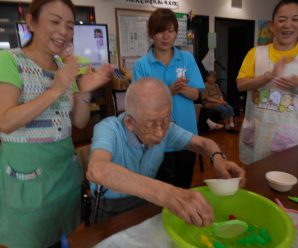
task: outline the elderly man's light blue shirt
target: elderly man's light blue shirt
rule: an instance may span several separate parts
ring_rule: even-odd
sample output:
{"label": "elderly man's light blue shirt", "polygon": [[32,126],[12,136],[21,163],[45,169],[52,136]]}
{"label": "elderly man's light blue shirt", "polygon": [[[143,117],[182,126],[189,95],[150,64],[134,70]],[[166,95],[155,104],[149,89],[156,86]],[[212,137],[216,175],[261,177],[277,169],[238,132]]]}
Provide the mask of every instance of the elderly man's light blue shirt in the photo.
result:
{"label": "elderly man's light blue shirt", "polygon": [[[187,84],[192,88],[203,89],[205,88],[203,80],[195,60],[192,54],[188,52],[179,50],[174,46],[174,53],[172,58],[169,64],[165,65],[159,60],[155,58],[153,53],[153,49],[149,50],[148,54],[142,57],[134,64],[133,73],[133,81],[143,78],[148,77],[153,77],[158,79],[165,83],[168,86],[172,85],[179,77],[184,76],[188,80]],[[198,134],[197,127],[196,116],[194,104],[192,100],[186,97],[181,94],[177,94],[172,96],[172,113],[177,125],[195,134]]]}
{"label": "elderly man's light blue shirt", "polygon": [[[110,117],[103,120],[95,126],[91,148],[92,151],[96,149],[103,149],[112,154],[112,162],[122,166],[136,173],[153,178],[155,178],[161,163],[163,161],[164,153],[169,146],[173,147],[177,150],[181,150],[185,148],[192,138],[193,134],[179,127],[172,122],[163,140],[158,144],[152,147],[146,147],[140,143],[136,136],[131,131],[127,129],[123,122],[125,114],[124,113],[117,117]],[[118,198],[125,197],[128,195],[124,194],[118,193],[108,189],[104,194],[104,198]]]}

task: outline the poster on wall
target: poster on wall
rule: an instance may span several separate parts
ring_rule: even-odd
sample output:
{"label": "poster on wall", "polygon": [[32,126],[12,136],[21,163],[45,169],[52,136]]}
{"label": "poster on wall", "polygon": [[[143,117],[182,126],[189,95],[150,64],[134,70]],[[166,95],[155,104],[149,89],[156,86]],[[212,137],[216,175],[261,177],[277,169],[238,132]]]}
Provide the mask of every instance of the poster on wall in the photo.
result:
{"label": "poster on wall", "polygon": [[[147,16],[139,15],[141,16],[127,16],[121,15],[123,16],[119,16],[119,22],[120,42],[121,46],[120,47],[122,56],[142,56],[147,53],[151,43],[147,33],[147,24],[149,19],[149,15]],[[188,15],[181,13],[176,13],[177,18],[178,22],[178,30],[177,37],[175,43],[176,46],[187,46],[187,21]]]}
{"label": "poster on wall", "polygon": [[186,46],[188,45],[187,36],[187,24],[188,14],[180,13],[176,13],[176,15],[178,23],[178,30],[177,37],[175,42],[175,46]]}
{"label": "poster on wall", "polygon": [[[118,59],[118,63],[131,70],[133,65],[136,60],[147,53],[151,45],[151,40],[147,32],[147,26],[149,18],[152,12],[148,11],[120,9],[116,9],[116,17],[117,39],[119,51]],[[178,22],[178,31],[176,40],[175,45],[180,47],[184,47],[188,45],[187,34],[187,26],[188,14],[180,13],[176,13],[177,18]]]}
{"label": "poster on wall", "polygon": [[258,31],[259,29],[257,44],[260,45],[265,45],[272,42],[273,38],[273,35],[270,29],[270,21],[268,20],[258,20]]}
{"label": "poster on wall", "polygon": [[150,16],[126,16],[122,15],[124,16],[119,16],[119,23],[120,41],[121,47],[120,45],[121,56],[127,57],[132,56],[141,56],[147,53],[150,43],[149,38],[147,34],[147,27],[147,23]]}
{"label": "poster on wall", "polygon": [[175,9],[179,7],[179,1],[175,0],[176,1],[172,0],[123,0],[123,2],[127,4],[136,5],[144,7],[148,7],[163,8]]}

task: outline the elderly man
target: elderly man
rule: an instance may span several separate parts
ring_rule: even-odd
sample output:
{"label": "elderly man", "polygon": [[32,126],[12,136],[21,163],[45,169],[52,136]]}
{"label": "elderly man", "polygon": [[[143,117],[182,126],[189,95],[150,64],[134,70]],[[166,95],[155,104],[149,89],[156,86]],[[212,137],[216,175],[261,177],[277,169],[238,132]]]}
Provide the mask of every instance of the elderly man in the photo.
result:
{"label": "elderly man", "polygon": [[100,213],[109,215],[126,210],[140,203],[140,198],[153,203],[167,208],[188,222],[199,226],[208,225],[214,221],[213,209],[200,193],[192,190],[179,188],[155,179],[156,174],[162,161],[165,150],[170,146],[178,150],[186,149],[209,156],[213,162],[214,167],[219,176],[223,178],[235,177],[241,177],[244,184],[244,170],[233,162],[227,160],[216,143],[209,139],[197,136],[175,125],[171,120],[171,95],[168,89],[161,81],[151,78],[145,78],[129,86],[125,100],[126,112],[119,116],[106,118],[95,126],[93,140],[91,148],[92,151],[87,173],[87,178],[92,182],[104,186],[103,194],[101,198],[101,208]]}

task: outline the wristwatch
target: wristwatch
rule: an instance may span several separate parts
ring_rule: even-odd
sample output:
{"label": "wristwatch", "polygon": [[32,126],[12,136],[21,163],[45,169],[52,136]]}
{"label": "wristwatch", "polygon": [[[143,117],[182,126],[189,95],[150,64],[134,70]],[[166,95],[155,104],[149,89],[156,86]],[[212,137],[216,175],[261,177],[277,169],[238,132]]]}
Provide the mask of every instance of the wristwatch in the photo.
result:
{"label": "wristwatch", "polygon": [[209,156],[211,164],[214,165],[214,158],[216,155],[220,155],[224,160],[227,160],[227,158],[225,154],[222,152],[218,151],[213,153]]}

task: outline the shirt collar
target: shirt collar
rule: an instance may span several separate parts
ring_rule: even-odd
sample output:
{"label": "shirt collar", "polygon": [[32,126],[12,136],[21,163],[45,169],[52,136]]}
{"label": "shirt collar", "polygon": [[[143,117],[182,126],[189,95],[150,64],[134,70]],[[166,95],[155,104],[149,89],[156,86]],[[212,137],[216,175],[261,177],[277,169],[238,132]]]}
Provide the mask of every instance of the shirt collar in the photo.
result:
{"label": "shirt collar", "polygon": [[[171,65],[172,61],[180,61],[181,59],[181,51],[177,48],[174,45],[173,49],[174,47],[174,52],[173,57],[170,63]],[[160,60],[157,60],[154,55],[153,52],[153,48],[150,48],[149,53],[148,51],[148,55],[149,63],[151,64],[160,62],[161,64]]]}

